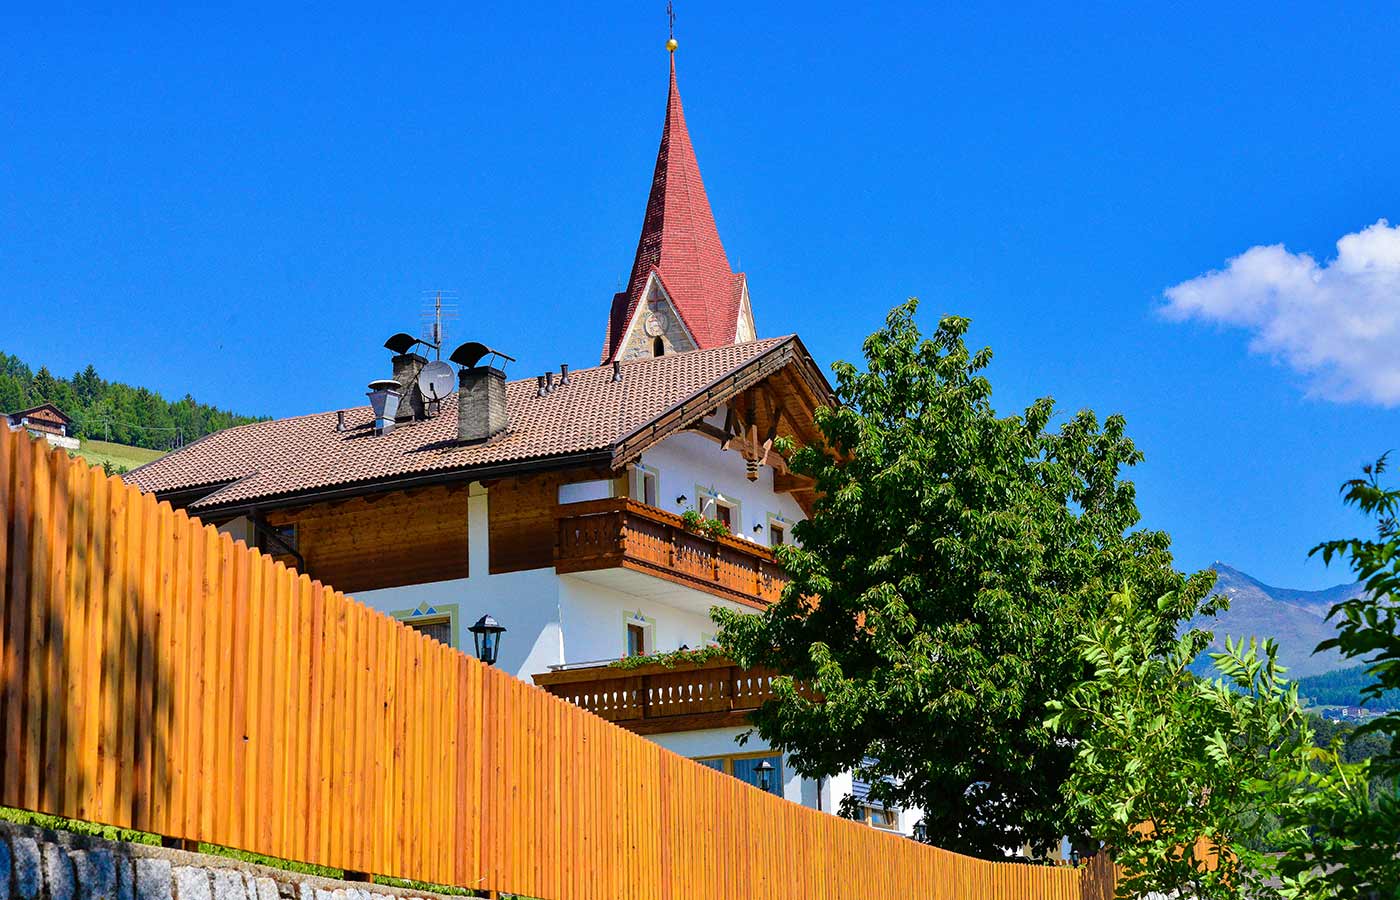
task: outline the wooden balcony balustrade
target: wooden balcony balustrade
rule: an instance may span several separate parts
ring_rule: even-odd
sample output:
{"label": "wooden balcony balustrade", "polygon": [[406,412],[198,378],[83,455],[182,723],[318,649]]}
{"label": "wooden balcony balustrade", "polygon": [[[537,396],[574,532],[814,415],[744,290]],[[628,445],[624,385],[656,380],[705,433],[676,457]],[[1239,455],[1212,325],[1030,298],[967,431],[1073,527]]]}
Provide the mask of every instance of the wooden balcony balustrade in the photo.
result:
{"label": "wooden balcony balustrade", "polygon": [[762,610],[779,598],[788,579],[768,548],[731,535],[713,538],[687,530],[681,517],[629,499],[615,498],[559,505],[558,509],[558,534],[555,552],[555,569],[561,574],[624,568],[649,574]]}
{"label": "wooden balcony balustrade", "polygon": [[775,673],[767,669],[743,669],[725,658],[701,663],[679,663],[671,668],[657,663],[631,669],[604,664],[590,667],[559,670],[533,675],[535,683],[549,692],[618,725],[641,735],[745,725],[747,714],[772,696],[771,683]]}

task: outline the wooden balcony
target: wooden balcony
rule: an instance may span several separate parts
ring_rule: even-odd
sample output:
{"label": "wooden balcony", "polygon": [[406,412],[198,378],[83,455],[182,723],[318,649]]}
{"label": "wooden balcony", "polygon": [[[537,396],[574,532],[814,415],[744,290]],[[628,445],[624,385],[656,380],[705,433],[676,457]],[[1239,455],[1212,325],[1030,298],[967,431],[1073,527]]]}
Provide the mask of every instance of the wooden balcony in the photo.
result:
{"label": "wooden balcony", "polygon": [[712,538],[686,530],[680,517],[629,499],[616,498],[559,505],[555,568],[561,574],[623,569],[642,573],[758,609],[765,608],[779,598],[788,579],[767,548],[733,536]]}
{"label": "wooden balcony", "polygon": [[699,664],[681,663],[669,668],[658,663],[629,670],[605,664],[581,668],[554,671],[533,675],[535,683],[549,692],[618,725],[643,735],[745,725],[749,712],[771,697],[772,671],[760,669],[743,669],[724,659]]}

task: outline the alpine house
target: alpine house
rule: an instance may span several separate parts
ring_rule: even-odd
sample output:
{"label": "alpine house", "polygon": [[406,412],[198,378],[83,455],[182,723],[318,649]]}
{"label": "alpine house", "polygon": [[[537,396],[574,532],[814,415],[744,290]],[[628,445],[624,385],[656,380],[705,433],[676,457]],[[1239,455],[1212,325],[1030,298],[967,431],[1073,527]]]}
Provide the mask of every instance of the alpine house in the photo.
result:
{"label": "alpine house", "polygon": [[[126,479],[303,572],[466,653],[497,622],[496,665],[675,751],[805,805],[833,811],[848,794],[863,799],[865,787],[846,774],[817,782],[801,778],[758,738],[737,745],[749,711],[769,696],[770,673],[739,669],[722,658],[676,665],[616,665],[620,659],[705,647],[715,640],[710,607],[760,611],[779,596],[785,580],[770,548],[787,540],[812,505],[811,485],[789,472],[772,443],[781,435],[803,444],[815,438],[814,411],[831,400],[831,387],[797,336],[757,339],[745,276],[731,269],[712,213],[684,115],[672,53],[664,125],[636,252],[626,288],[611,299],[600,366],[509,381],[503,372],[507,357],[479,344],[464,344],[450,357],[460,368],[430,363],[409,334],[390,339],[391,377],[370,384],[370,405],[249,424],[218,432],[127,474]],[[916,812],[867,808],[868,822],[910,833]],[[694,529],[695,512],[727,529]]]}

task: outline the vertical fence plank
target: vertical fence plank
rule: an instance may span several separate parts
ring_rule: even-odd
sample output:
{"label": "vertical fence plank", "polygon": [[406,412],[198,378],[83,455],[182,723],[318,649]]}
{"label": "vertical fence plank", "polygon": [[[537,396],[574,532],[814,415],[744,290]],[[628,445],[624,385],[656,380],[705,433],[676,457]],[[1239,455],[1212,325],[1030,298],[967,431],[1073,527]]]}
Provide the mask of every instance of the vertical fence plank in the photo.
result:
{"label": "vertical fence plank", "polygon": [[28,679],[28,633],[30,602],[28,589],[31,554],[31,540],[34,467],[31,460],[33,446],[27,435],[7,434],[3,435],[8,444],[13,467],[8,480],[12,486],[8,507],[7,529],[9,548],[8,569],[3,573],[8,583],[6,597],[6,679],[3,686],[4,693],[3,751],[7,764],[0,773],[0,802],[13,806],[23,806],[25,802],[24,781],[25,769],[23,735]]}

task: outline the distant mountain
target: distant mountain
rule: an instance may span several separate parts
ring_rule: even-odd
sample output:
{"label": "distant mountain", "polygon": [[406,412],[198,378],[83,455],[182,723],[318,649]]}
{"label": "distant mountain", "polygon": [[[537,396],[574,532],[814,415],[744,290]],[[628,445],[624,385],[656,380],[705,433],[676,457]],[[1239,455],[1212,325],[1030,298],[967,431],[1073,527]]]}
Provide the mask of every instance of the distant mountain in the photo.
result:
{"label": "distant mountain", "polygon": [[[1318,643],[1335,635],[1335,625],[1324,620],[1332,604],[1363,594],[1361,583],[1346,584],[1315,591],[1273,587],[1223,563],[1217,563],[1212,567],[1217,573],[1216,592],[1227,595],[1231,601],[1229,610],[1213,618],[1199,617],[1190,623],[1214,631],[1213,651],[1223,650],[1226,636],[1234,638],[1271,637],[1279,644],[1279,658],[1291,677],[1297,679],[1337,670],[1356,663],[1344,661],[1335,650],[1312,654]],[[1210,666],[1209,658],[1202,658],[1194,668],[1202,671]]]}

